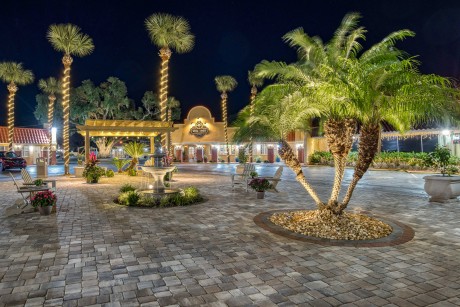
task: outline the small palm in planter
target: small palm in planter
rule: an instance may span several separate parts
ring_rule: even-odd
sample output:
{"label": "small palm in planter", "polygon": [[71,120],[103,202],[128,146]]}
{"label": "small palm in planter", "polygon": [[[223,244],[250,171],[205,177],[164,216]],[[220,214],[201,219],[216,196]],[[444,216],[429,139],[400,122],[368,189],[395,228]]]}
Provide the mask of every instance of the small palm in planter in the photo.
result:
{"label": "small palm in planter", "polygon": [[86,163],[85,168],[83,172],[83,177],[85,177],[87,181],[87,183],[98,183],[98,181],[101,177],[105,175],[105,170],[97,165],[98,161],[95,154],[91,153],[89,157],[89,161]]}
{"label": "small palm in planter", "polygon": [[454,173],[458,172],[458,168],[456,166],[456,157],[452,157],[449,149],[445,147],[437,146],[434,151],[428,154],[424,162],[425,166],[429,167],[441,172],[442,176],[437,175],[427,176],[423,177],[425,181],[424,190],[431,196],[429,202],[446,202],[452,199],[456,199],[460,194],[460,176],[450,176]]}
{"label": "small palm in planter", "polygon": [[41,215],[49,215],[51,212],[52,206],[55,205],[56,201],[56,195],[51,191],[41,191],[43,192],[38,192],[34,194],[31,198],[31,205],[35,208],[39,207],[38,208]]}
{"label": "small palm in planter", "polygon": [[255,178],[250,181],[249,186],[257,192],[257,198],[259,199],[263,199],[265,194],[265,191],[270,189],[273,187],[272,186],[268,180],[263,178]]}

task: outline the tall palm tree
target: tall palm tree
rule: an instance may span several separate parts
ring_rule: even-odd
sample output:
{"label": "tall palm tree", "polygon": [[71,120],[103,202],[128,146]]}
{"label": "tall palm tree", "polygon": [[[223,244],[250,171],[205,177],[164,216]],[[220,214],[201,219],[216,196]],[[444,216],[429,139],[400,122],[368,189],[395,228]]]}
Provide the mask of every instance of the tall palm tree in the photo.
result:
{"label": "tall palm tree", "polygon": [[[257,93],[257,88],[262,86],[263,84],[263,78],[257,77],[257,75],[250,71],[248,73],[248,81],[251,86],[250,107],[250,116],[251,118],[254,114],[254,103]],[[249,161],[253,163],[253,138],[251,135],[249,142]]]}
{"label": "tall palm tree", "polygon": [[87,35],[80,32],[81,30],[78,26],[71,24],[54,24],[49,27],[47,35],[48,40],[56,51],[63,52],[64,54],[62,61],[64,68],[64,75],[62,80],[63,110],[63,136],[64,158],[64,169],[66,175],[70,174],[69,165],[70,160],[69,135],[70,98],[70,71],[73,60],[72,56],[77,56],[82,57],[90,54],[94,49],[94,45],[92,39]]}
{"label": "tall palm tree", "polygon": [[48,94],[49,103],[48,106],[48,126],[49,132],[48,130],[49,140],[49,145],[48,162],[50,165],[51,161],[52,137],[52,130],[54,111],[54,105],[56,98],[56,94],[61,90],[62,86],[60,81],[53,77],[49,77],[48,79],[40,79],[38,83],[38,87],[46,94]]}
{"label": "tall palm tree", "polygon": [[[160,48],[159,55],[162,61],[161,65],[160,98],[160,109],[161,121],[167,121],[168,77],[168,65],[172,53],[171,48],[178,53],[185,53],[190,51],[193,49],[195,37],[190,32],[190,26],[188,22],[185,18],[162,13],[154,13],[145,20],[145,25],[148,33],[153,44]],[[166,135],[162,133],[161,138],[162,146],[166,146]]]}
{"label": "tall palm tree", "polygon": [[229,164],[230,160],[230,155],[228,141],[228,136],[227,127],[228,123],[227,114],[227,96],[228,98],[227,92],[233,91],[236,87],[238,83],[233,77],[226,75],[220,76],[215,77],[215,81],[217,89],[221,94],[222,119],[224,123],[224,132],[226,145],[227,161]]}
{"label": "tall palm tree", "polygon": [[9,92],[8,103],[8,150],[11,151],[13,150],[14,122],[14,101],[15,95],[18,89],[17,85],[26,85],[32,83],[34,79],[34,76],[31,70],[25,70],[22,65],[22,63],[10,62],[4,62],[0,64],[0,79],[6,83],[8,83],[7,88]]}

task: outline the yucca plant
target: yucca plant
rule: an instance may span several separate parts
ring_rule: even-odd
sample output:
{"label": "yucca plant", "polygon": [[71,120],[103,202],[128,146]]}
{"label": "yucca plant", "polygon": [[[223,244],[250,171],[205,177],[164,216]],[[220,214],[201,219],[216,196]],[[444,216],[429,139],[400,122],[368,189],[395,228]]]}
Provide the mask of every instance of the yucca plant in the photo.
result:
{"label": "yucca plant", "polygon": [[132,159],[130,164],[126,170],[128,172],[132,171],[130,170],[135,170],[135,168],[138,162],[140,157],[145,153],[144,148],[145,150],[145,145],[141,143],[133,142],[131,143],[125,144],[123,147],[124,150]]}
{"label": "yucca plant", "polygon": [[117,172],[120,173],[124,172],[123,171],[123,167],[129,163],[130,163],[130,160],[126,159],[123,159],[115,158],[112,160],[112,164],[117,168]]}

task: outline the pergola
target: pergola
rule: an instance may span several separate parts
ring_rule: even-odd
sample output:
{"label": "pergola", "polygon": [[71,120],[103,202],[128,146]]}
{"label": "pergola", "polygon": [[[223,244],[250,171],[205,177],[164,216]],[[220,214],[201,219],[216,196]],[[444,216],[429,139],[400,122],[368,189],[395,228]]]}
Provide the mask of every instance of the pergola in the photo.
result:
{"label": "pergola", "polygon": [[77,125],[77,130],[85,139],[85,158],[88,162],[90,150],[90,137],[150,137],[150,150],[152,154],[154,150],[154,137],[162,133],[171,132],[178,129],[173,126],[173,122],[151,121],[129,120],[86,120],[84,125]]}

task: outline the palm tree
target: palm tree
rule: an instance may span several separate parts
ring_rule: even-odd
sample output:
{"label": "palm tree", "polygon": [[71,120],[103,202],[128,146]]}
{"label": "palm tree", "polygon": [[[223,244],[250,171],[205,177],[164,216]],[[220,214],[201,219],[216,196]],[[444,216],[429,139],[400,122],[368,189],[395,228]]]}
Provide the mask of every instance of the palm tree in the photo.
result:
{"label": "palm tree", "polygon": [[123,147],[124,151],[132,158],[131,162],[126,171],[128,171],[135,168],[138,162],[140,157],[144,154],[145,145],[141,143],[133,142],[131,143],[125,144]]}
{"label": "palm tree", "polygon": [[[185,18],[162,13],[154,13],[145,20],[145,25],[151,40],[153,44],[160,48],[159,55],[162,61],[161,65],[160,98],[160,109],[161,121],[167,121],[168,77],[168,68],[169,60],[172,54],[171,49],[172,49],[178,53],[185,53],[190,51],[193,49],[195,37],[190,32],[190,26],[188,22]],[[161,140],[162,146],[166,146],[166,138],[165,134],[161,134]]]}
{"label": "palm tree", "polygon": [[352,63],[349,82],[356,85],[351,93],[352,98],[359,107],[358,120],[362,123],[359,141],[358,159],[354,169],[353,177],[343,201],[338,208],[339,212],[343,211],[347,206],[357,184],[369,167],[378,150],[382,122],[388,123],[401,132],[408,130],[417,123],[429,121],[430,119],[451,117],[448,111],[458,92],[452,90],[452,84],[448,79],[434,75],[421,75],[417,67],[421,64],[413,58],[408,58],[405,53],[395,48],[395,43],[399,40],[414,36],[413,32],[406,30],[401,30],[391,34],[362,54],[359,59]]}
{"label": "palm tree", "polygon": [[[250,107],[250,116],[251,118],[254,114],[254,101],[256,97],[257,93],[257,88],[262,86],[263,84],[263,79],[255,75],[254,72],[249,71],[248,74],[248,81],[251,86]],[[253,139],[251,135],[249,142],[249,161],[253,163]]]}
{"label": "palm tree", "polygon": [[[324,203],[304,185],[320,209],[326,209],[337,215],[342,213],[349,201],[354,188],[372,161],[377,147],[381,122],[386,121],[402,132],[418,121],[446,113],[446,107],[452,106],[453,98],[448,80],[437,76],[424,76],[419,74],[415,60],[403,58],[405,53],[394,48],[394,43],[398,40],[412,35],[410,31],[404,30],[391,34],[380,43],[358,56],[361,46],[358,40],[364,38],[365,29],[356,26],[358,14],[351,14],[346,16],[330,42],[325,47],[319,38],[311,38],[300,29],[289,32],[285,37],[291,46],[298,48],[300,59],[297,63],[290,64],[264,61],[256,66],[256,74],[261,77],[276,78],[276,83],[263,90],[256,100],[263,99],[267,96],[279,95],[276,99],[286,102],[267,114],[272,121],[272,125],[290,127],[284,116],[294,122],[302,118],[306,120],[310,119],[312,114],[306,114],[303,110],[309,106],[317,108],[319,112],[319,117],[323,117],[325,135],[329,148],[334,156],[335,174],[333,188],[328,202]],[[355,122],[362,122],[359,158],[352,182],[342,203],[337,202],[343,176],[346,159],[351,147],[352,137],[355,127]],[[295,171],[298,179],[301,170],[290,158],[292,153],[282,145],[280,152],[287,165]],[[293,111],[286,105],[289,101],[305,106]],[[256,109],[256,119],[261,118]]]}
{"label": "palm tree", "polygon": [[[346,15],[330,41],[325,46],[319,37],[310,37],[300,28],[287,33],[283,38],[290,46],[296,48],[299,56],[299,61],[289,65],[283,62],[273,62],[263,61],[255,67],[255,76],[279,80],[276,90],[284,92],[286,97],[302,100],[309,103],[313,101],[326,108],[322,109],[324,120],[324,128],[327,144],[334,157],[335,173],[334,182],[328,203],[316,203],[321,208],[333,208],[337,205],[337,201],[343,178],[347,157],[352,145],[352,139],[355,128],[354,109],[349,106],[349,102],[346,98],[348,89],[344,82],[347,78],[346,64],[354,58],[361,48],[358,40],[364,38],[365,29],[356,25],[361,15],[355,13],[351,13]],[[317,91],[312,91],[313,87]]]}
{"label": "palm tree", "polygon": [[38,83],[38,87],[46,94],[48,94],[49,103],[48,106],[48,123],[49,145],[48,162],[50,165],[51,161],[52,137],[52,132],[51,134],[53,122],[54,109],[54,105],[56,98],[56,94],[60,91],[62,86],[60,81],[59,81],[53,77],[49,77],[48,79],[40,79]]}
{"label": "palm tree", "polygon": [[228,122],[227,115],[227,92],[233,91],[236,87],[238,83],[234,78],[230,76],[225,75],[223,76],[219,76],[215,77],[215,81],[217,89],[221,94],[222,119],[224,123],[224,131],[226,146],[227,160],[228,164],[230,161],[230,157],[228,141],[228,137],[227,126]]}
{"label": "palm tree", "polygon": [[18,89],[17,85],[26,85],[32,83],[34,79],[34,76],[31,70],[25,70],[22,65],[22,63],[10,62],[4,62],[0,64],[0,79],[6,83],[8,83],[7,88],[9,92],[8,103],[8,150],[11,151],[13,150],[14,122],[14,101],[15,95]]}
{"label": "palm tree", "polygon": [[54,24],[49,27],[47,35],[49,41],[55,50],[64,53],[62,60],[64,67],[64,75],[62,81],[63,109],[63,136],[64,158],[64,169],[66,175],[70,174],[69,167],[69,162],[70,156],[69,149],[69,127],[70,105],[70,73],[71,65],[73,61],[72,56],[77,56],[82,57],[90,54],[94,49],[94,45],[92,39],[87,35],[80,32],[81,30],[78,26],[71,24]]}

